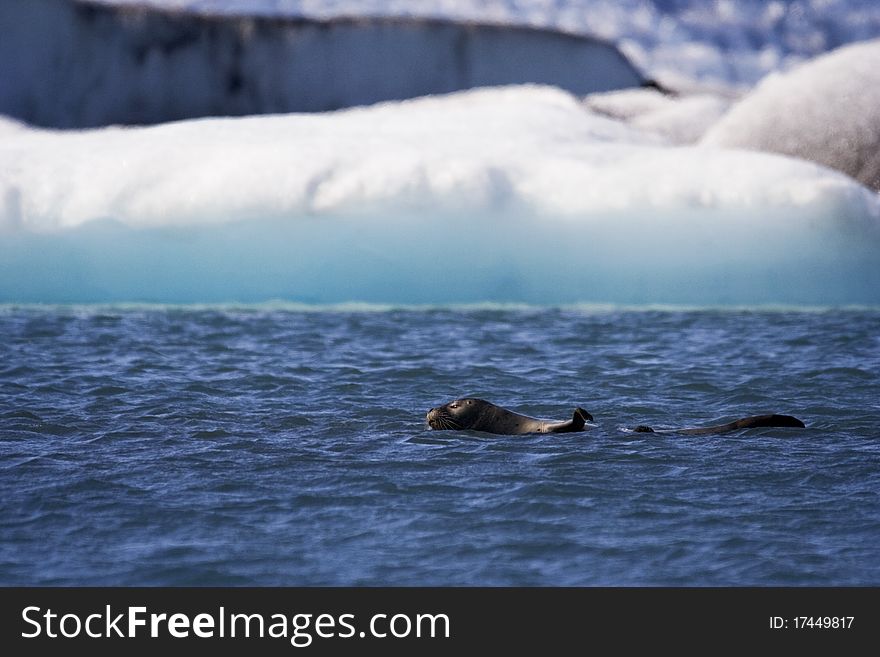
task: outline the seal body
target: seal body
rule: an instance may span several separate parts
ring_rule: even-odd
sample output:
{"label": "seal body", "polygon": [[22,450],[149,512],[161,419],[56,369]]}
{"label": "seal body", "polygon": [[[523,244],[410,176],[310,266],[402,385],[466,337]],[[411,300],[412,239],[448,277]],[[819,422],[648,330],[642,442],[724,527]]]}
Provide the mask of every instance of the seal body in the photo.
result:
{"label": "seal body", "polygon": [[744,418],[725,424],[708,427],[665,430],[655,430],[648,426],[640,425],[634,428],[634,432],[651,433],[674,433],[690,435],[705,435],[729,432],[747,428],[766,427],[786,427],[805,428],[804,422],[790,415],[770,414],[769,415],[753,416]]}
{"label": "seal body", "polygon": [[519,414],[481,399],[463,398],[429,410],[426,417],[429,426],[436,430],[467,430],[480,431],[497,434],[513,435],[535,433],[557,433],[583,431],[587,421],[592,421],[593,417],[586,411],[578,406],[575,410],[572,419],[563,421],[547,421]]}

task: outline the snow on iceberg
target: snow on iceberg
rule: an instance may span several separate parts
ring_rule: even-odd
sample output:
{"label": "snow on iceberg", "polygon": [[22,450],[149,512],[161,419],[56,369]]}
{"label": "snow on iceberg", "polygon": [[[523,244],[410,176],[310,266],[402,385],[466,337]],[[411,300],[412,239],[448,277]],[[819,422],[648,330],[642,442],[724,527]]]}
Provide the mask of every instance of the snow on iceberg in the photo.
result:
{"label": "snow on iceberg", "polygon": [[705,133],[729,108],[731,100],[724,96],[707,92],[671,95],[651,88],[641,88],[590,94],[583,100],[587,108],[596,113],[623,121],[634,127],[659,135],[674,144],[691,144],[697,142]]}
{"label": "snow on iceberg", "polygon": [[807,63],[788,73],[770,75],[753,91],[737,104],[704,135],[703,143],[711,146],[751,149],[780,153],[813,161],[846,173],[875,190],[880,190],[880,39],[844,47]]}
{"label": "snow on iceberg", "polygon": [[845,176],[816,165],[780,156],[697,147],[667,147],[655,136],[586,111],[577,97],[546,86],[478,90],[333,113],[197,120],[140,128],[106,128],[73,133],[15,128],[0,141],[0,301],[256,301],[273,298],[312,302],[438,303],[500,301],[555,304],[581,302],[644,303],[880,303],[880,207],[876,196]]}

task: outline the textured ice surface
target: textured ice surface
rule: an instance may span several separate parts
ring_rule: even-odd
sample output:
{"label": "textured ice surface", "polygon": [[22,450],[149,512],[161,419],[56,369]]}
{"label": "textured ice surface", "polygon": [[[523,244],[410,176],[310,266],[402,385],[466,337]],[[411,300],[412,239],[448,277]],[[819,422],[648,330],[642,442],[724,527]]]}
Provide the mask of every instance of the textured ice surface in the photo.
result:
{"label": "textured ice surface", "polygon": [[327,17],[361,15],[432,16],[559,28],[576,33],[596,36],[614,41],[643,71],[670,84],[685,84],[694,79],[721,85],[751,85],[771,71],[783,69],[844,44],[880,36],[880,5],[874,0],[722,0],[707,2],[703,0],[308,0],[100,0],[112,4],[149,4],[213,13],[292,15]]}
{"label": "textured ice surface", "polygon": [[809,62],[788,73],[770,75],[707,132],[703,143],[714,146],[755,149],[785,154],[817,162],[844,172],[875,190],[880,190],[880,39],[845,47]]}

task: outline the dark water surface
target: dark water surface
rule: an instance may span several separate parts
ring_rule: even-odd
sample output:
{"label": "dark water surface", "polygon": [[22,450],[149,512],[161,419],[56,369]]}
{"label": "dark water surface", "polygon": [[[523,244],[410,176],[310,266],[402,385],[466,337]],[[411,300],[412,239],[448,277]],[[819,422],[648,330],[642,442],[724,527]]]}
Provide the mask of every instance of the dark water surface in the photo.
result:
{"label": "dark water surface", "polygon": [[[0,584],[121,585],[790,585],[879,585],[880,578],[880,311],[681,311],[572,309],[302,310],[279,307],[222,308],[6,307],[0,310]],[[562,419],[580,404],[595,416],[597,427],[586,433],[527,437],[427,431],[423,419],[428,408],[462,395],[479,396],[532,415]],[[808,429],[762,429],[711,437],[627,433],[624,429],[643,422],[658,427],[696,425],[773,411],[800,416]]]}

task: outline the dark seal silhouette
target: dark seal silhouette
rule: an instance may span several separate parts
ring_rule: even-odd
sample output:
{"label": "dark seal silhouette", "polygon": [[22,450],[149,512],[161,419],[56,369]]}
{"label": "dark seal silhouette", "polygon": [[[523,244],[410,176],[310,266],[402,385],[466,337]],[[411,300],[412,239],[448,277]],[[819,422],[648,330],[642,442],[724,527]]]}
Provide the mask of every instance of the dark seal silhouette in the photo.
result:
{"label": "dark seal silhouette", "polygon": [[647,433],[672,433],[692,435],[705,435],[729,432],[747,428],[768,427],[786,427],[805,428],[804,422],[790,415],[768,414],[770,415],[753,416],[744,418],[725,424],[708,427],[662,430],[657,430],[645,425],[640,425],[634,428],[633,431]]}
{"label": "dark seal silhouette", "polygon": [[572,419],[563,421],[547,421],[519,414],[480,399],[463,398],[429,410],[426,417],[429,426],[435,430],[470,430],[487,432],[497,434],[514,435],[534,433],[558,433],[583,431],[587,421],[592,421],[593,417],[586,411],[578,406],[575,410]]}

